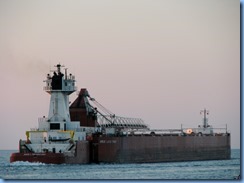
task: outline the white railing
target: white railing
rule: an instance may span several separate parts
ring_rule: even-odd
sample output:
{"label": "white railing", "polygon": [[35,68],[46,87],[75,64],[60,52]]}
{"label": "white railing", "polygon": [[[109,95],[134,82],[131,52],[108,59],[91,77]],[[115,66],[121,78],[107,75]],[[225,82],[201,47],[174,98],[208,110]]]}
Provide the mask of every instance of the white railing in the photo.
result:
{"label": "white railing", "polygon": [[48,118],[44,117],[40,117],[39,119],[38,117],[38,122],[47,122],[48,120]]}
{"label": "white railing", "polygon": [[75,86],[63,86],[61,90],[55,90],[57,89],[53,90],[52,89],[52,87],[50,86],[44,86],[43,89],[45,91],[61,91],[67,92],[76,91],[77,89],[77,87]]}

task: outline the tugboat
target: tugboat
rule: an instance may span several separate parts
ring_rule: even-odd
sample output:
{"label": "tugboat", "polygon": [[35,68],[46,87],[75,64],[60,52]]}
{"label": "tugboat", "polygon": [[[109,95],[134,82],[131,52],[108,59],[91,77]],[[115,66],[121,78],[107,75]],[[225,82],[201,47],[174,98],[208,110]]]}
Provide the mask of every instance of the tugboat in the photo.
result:
{"label": "tugboat", "polygon": [[46,76],[44,91],[51,95],[50,100],[48,117],[44,117],[38,119],[38,128],[26,131],[26,140],[19,140],[19,152],[11,154],[10,162],[22,161],[58,164],[74,164],[99,163],[103,162],[108,163],[136,163],[159,162],[185,161],[204,160],[219,160],[230,159],[230,134],[227,130],[227,126],[220,132],[216,132],[216,129],[209,125],[207,116],[210,112],[205,109],[200,112],[204,114],[203,123],[196,128],[189,128],[171,129],[151,129],[146,125],[142,119],[119,117],[106,108],[89,95],[88,91],[84,88],[80,89],[78,96],[74,102],[69,106],[69,95],[76,91],[75,80],[75,76],[71,74],[67,75],[67,67],[63,74],[61,69],[63,66],[56,64],[56,70]]}

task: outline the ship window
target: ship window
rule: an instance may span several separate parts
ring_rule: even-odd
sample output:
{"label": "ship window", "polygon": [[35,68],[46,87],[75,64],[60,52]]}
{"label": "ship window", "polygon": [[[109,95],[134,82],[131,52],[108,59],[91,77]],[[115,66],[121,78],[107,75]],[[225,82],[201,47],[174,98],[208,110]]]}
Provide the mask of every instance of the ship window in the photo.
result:
{"label": "ship window", "polygon": [[67,86],[67,82],[65,82],[65,86]]}
{"label": "ship window", "polygon": [[50,130],[60,130],[60,123],[51,123],[50,126]]}

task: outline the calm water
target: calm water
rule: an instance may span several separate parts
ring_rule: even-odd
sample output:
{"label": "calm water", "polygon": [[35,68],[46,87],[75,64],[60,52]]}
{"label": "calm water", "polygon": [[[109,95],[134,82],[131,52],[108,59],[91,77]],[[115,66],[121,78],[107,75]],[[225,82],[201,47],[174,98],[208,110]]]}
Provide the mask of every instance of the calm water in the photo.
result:
{"label": "calm water", "polygon": [[162,163],[153,163],[131,164],[100,164],[78,165],[69,165],[65,164],[61,165],[51,165],[39,163],[16,162],[10,164],[9,161],[10,154],[15,151],[0,151],[0,178],[3,179],[70,179],[89,179],[87,180],[96,179],[171,179],[175,180],[180,179],[189,179],[193,180],[200,179],[217,180],[221,179],[230,180],[240,174],[240,150],[235,148],[232,152],[232,158],[228,160],[182,162]]}

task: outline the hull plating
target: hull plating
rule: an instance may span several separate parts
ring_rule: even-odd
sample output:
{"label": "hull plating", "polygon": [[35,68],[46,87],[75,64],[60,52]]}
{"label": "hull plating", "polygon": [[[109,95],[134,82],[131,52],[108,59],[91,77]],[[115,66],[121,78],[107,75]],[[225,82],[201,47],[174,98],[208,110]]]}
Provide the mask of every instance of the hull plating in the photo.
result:
{"label": "hull plating", "polygon": [[103,162],[108,163],[129,163],[162,162],[187,161],[204,160],[219,160],[230,159],[230,135],[224,136],[184,136],[186,137],[178,136],[139,136],[117,137],[94,137],[93,141],[89,143],[86,141],[77,142],[77,144],[75,156],[71,157],[66,157],[61,153],[13,153],[10,158],[10,162],[21,161],[36,162],[56,164],[60,164],[64,163],[71,164],[85,164],[94,162],[97,163]]}
{"label": "hull plating", "polygon": [[99,137],[96,139],[97,143],[93,147],[93,154],[97,154],[95,161],[100,162],[115,163],[113,162],[122,163],[131,163],[154,162],[164,162],[183,161],[206,160],[211,160],[230,159],[230,136],[187,136],[183,137],[179,136],[145,136],[117,137]]}

